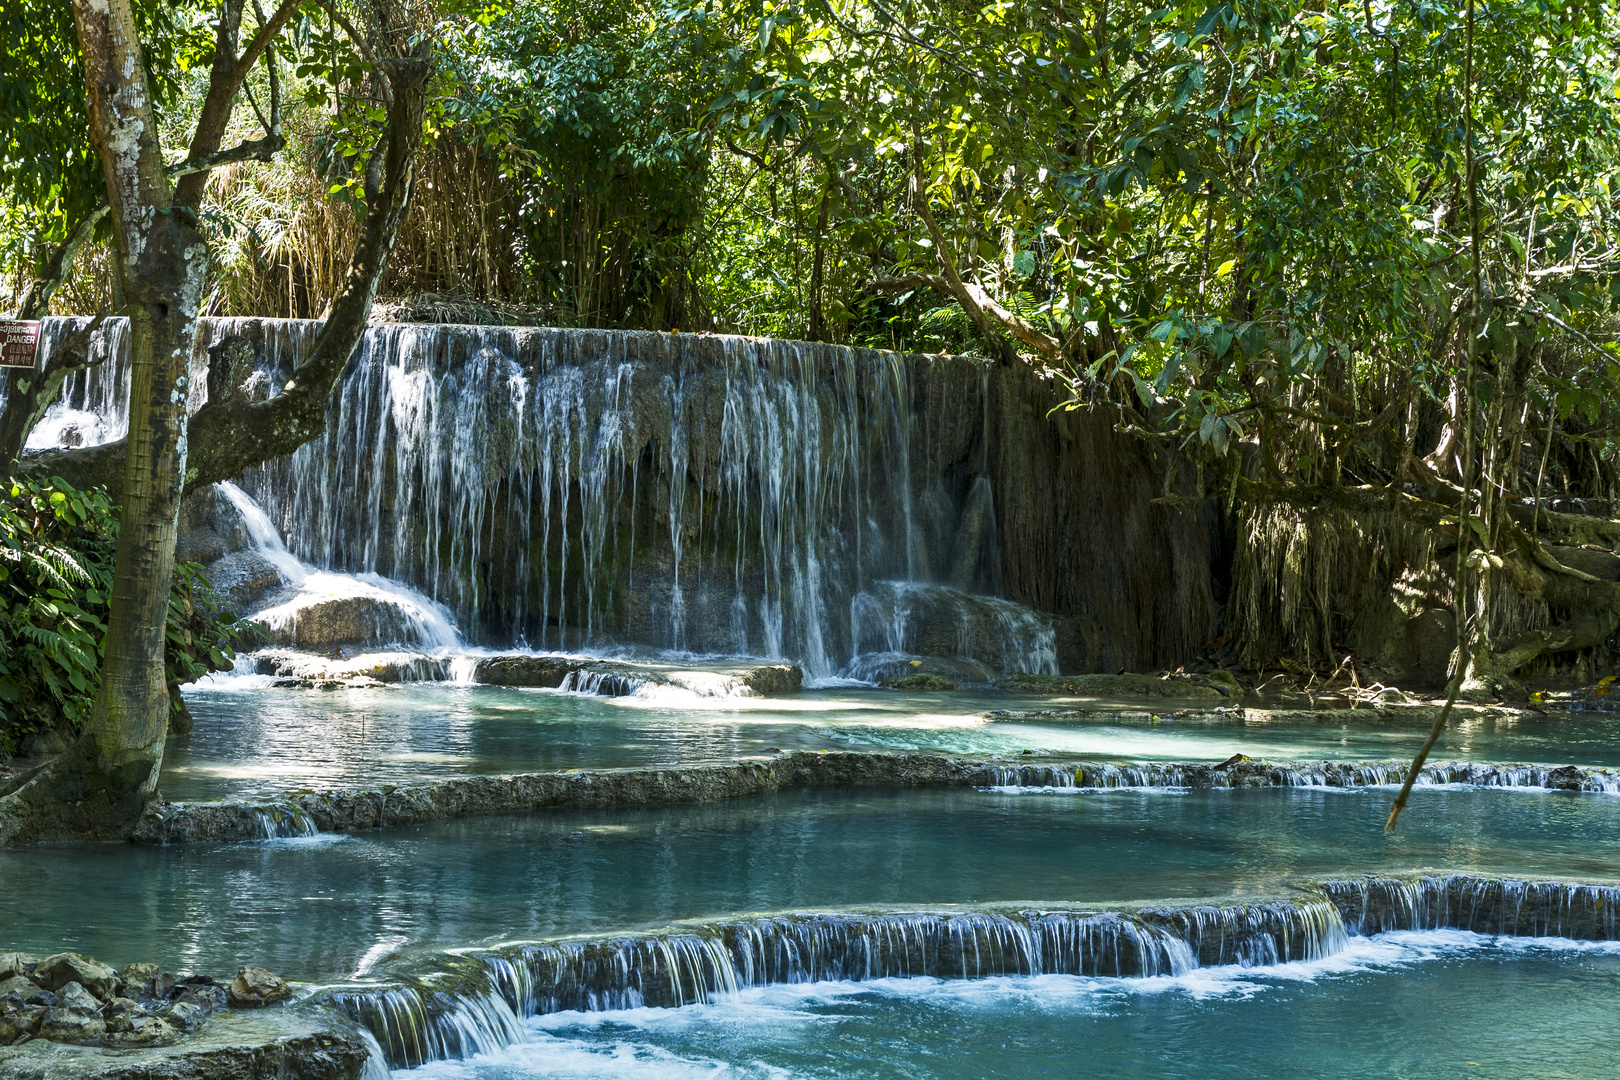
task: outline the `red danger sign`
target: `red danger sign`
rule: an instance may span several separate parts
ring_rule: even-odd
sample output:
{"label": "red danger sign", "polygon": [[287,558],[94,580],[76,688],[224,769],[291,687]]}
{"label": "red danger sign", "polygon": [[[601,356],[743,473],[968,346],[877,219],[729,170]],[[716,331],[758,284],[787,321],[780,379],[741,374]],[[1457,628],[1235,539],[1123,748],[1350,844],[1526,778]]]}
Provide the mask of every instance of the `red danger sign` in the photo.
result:
{"label": "red danger sign", "polygon": [[0,368],[31,368],[35,367],[40,325],[39,321],[0,320]]}

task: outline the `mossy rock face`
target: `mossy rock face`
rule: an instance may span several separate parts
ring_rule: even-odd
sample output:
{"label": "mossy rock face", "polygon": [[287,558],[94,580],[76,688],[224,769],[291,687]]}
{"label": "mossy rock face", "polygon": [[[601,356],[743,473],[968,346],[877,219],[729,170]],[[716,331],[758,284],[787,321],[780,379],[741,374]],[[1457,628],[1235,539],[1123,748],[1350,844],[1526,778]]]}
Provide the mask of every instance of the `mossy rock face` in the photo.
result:
{"label": "mossy rock face", "polygon": [[1102,697],[1225,698],[1229,694],[1214,686],[1185,679],[1168,679],[1142,674],[1123,674],[1117,675],[1095,674],[1063,676],[1055,675],[1013,674],[998,680],[995,685],[1000,689],[1023,693],[1055,695]]}
{"label": "mossy rock face", "polygon": [[776,696],[798,692],[803,686],[803,670],[796,665],[788,664],[758,666],[749,670],[742,678],[742,684],[759,696]]}
{"label": "mossy rock face", "polygon": [[956,682],[943,676],[924,672],[919,672],[882,680],[880,685],[886,688],[899,690],[935,692],[942,691],[955,691],[959,688]]}

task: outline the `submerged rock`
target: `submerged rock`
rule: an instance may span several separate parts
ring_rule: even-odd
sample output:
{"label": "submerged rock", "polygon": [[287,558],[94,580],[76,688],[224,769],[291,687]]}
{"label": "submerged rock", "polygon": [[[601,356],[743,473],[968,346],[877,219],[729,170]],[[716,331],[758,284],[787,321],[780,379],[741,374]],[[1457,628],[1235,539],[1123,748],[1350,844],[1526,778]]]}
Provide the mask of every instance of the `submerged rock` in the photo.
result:
{"label": "submerged rock", "polygon": [[1101,697],[1219,698],[1229,696],[1227,691],[1197,680],[1207,678],[1198,676],[1171,679],[1139,674],[1093,674],[1064,676],[1054,675],[1012,674],[997,680],[996,685],[999,689],[1025,693],[1055,695]]}

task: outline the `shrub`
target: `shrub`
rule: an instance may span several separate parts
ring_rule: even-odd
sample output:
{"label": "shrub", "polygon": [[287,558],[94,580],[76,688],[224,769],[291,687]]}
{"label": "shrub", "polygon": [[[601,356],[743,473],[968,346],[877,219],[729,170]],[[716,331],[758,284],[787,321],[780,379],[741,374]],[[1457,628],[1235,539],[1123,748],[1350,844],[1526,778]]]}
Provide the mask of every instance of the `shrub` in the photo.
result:
{"label": "shrub", "polygon": [[[53,726],[68,734],[80,728],[89,714],[98,689],[118,526],[116,511],[103,490],[79,491],[60,479],[42,480],[16,478],[0,489],[0,756],[13,753],[24,736]],[[184,710],[174,689],[211,671],[229,668],[244,633],[234,614],[209,585],[199,564],[176,564],[167,620],[166,672],[171,691],[171,708]]]}

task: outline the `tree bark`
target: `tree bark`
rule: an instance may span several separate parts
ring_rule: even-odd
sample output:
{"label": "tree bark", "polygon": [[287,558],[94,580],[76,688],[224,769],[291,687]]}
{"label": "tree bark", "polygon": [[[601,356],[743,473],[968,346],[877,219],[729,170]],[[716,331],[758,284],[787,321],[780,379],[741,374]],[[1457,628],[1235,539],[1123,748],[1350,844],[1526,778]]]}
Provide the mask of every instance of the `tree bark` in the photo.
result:
{"label": "tree bark", "polygon": [[99,693],[79,740],[66,752],[0,802],[0,842],[82,837],[126,837],[156,788],[170,706],[164,671],[164,643],[180,495],[185,464],[189,365],[207,262],[207,248],[190,215],[174,213],[131,0],[74,0],[73,10],[86,70],[91,138],[100,155],[120,257],[118,268],[128,302],[132,382],[121,518]]}

